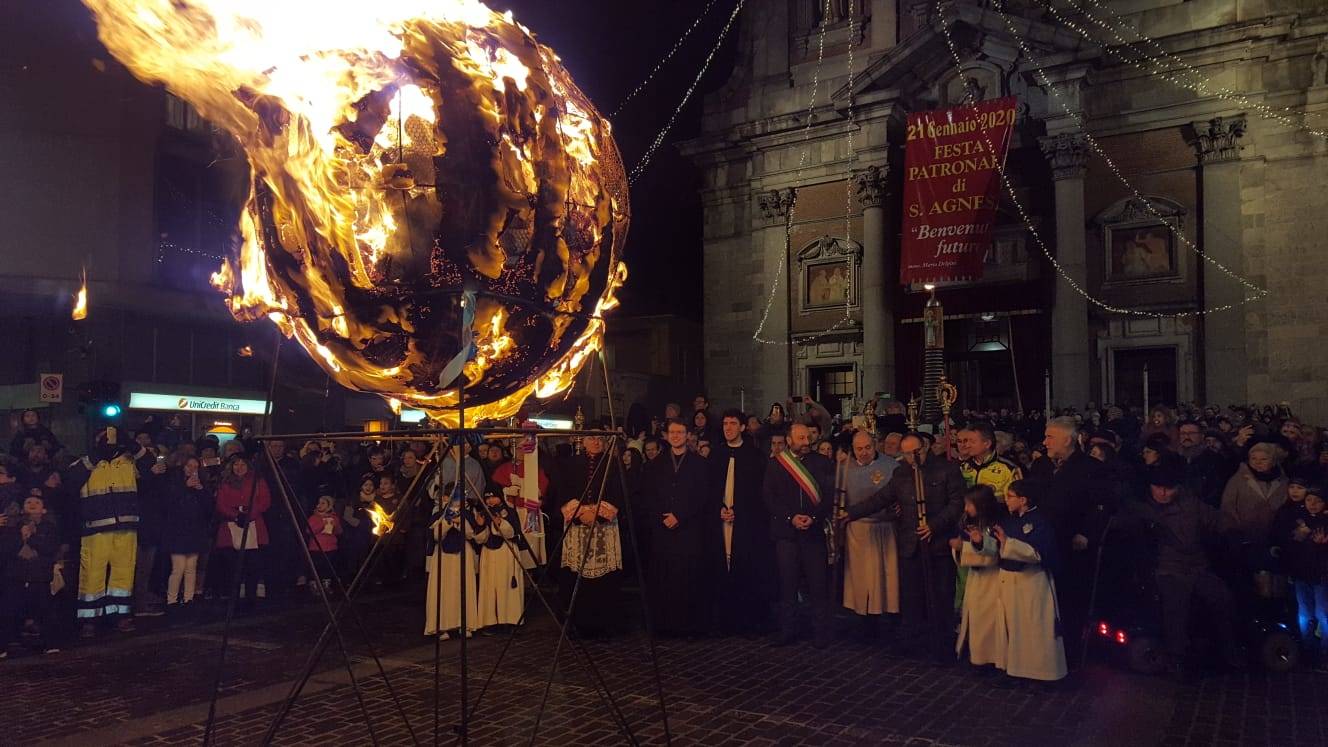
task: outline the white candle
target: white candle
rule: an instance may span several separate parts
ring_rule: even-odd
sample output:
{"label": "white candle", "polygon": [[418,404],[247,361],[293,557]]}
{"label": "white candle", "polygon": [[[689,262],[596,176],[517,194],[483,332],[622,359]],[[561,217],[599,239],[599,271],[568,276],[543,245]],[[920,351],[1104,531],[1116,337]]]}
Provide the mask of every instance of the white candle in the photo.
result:
{"label": "white candle", "polygon": [[1044,399],[1045,417],[1050,418],[1052,413],[1051,386],[1051,378],[1049,369],[1044,372]]}
{"label": "white candle", "polygon": [[1143,368],[1143,406],[1146,416],[1149,406],[1149,369],[1147,363]]}

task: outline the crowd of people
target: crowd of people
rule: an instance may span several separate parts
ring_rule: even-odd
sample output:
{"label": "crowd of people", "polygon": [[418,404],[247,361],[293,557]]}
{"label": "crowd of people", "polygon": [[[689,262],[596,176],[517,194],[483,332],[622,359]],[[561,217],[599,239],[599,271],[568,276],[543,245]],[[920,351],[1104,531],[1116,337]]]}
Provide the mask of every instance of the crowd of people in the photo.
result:
{"label": "crowd of people", "polygon": [[[838,418],[805,395],[772,405],[763,416],[715,409],[699,394],[688,407],[632,408],[625,422],[596,424],[612,436],[343,442],[189,439],[149,422],[133,432],[102,428],[87,456],[76,457],[31,411],[23,413],[0,471],[0,657],[13,650],[56,651],[66,631],[86,638],[133,629],[135,616],[186,615],[202,600],[229,598],[242,614],[272,598],[316,598],[353,576],[373,552],[371,583],[392,587],[425,578],[424,633],[444,637],[521,625],[533,586],[558,590],[552,606],[583,636],[615,636],[634,619],[623,582],[641,575],[649,625],[659,635],[772,635],[771,645],[793,645],[809,628],[813,645],[824,646],[836,635],[836,618],[856,618],[851,633],[885,645],[1043,681],[1060,680],[1080,659],[1090,615],[1155,598],[1169,666],[1179,675],[1198,653],[1192,623],[1200,613],[1226,666],[1243,665],[1239,627],[1247,599],[1281,583],[1296,601],[1300,639],[1311,666],[1328,668],[1328,595],[1328,518],[1322,493],[1328,474],[1328,438],[1281,407],[1157,408],[1145,416],[1112,406],[1055,412],[955,411],[952,425],[914,427],[898,401],[872,402],[859,416]],[[1152,596],[1130,596],[1143,585]]]}

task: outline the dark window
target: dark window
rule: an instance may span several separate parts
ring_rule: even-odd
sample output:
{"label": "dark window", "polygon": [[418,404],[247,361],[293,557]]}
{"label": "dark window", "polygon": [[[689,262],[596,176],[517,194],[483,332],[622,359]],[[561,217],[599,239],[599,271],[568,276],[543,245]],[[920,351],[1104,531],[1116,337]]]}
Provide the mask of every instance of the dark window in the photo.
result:
{"label": "dark window", "polygon": [[156,212],[158,243],[156,258],[158,280],[162,285],[182,290],[210,290],[210,275],[218,269],[228,248],[235,239],[239,207],[226,198],[227,192],[223,172],[191,159],[169,154],[161,154],[157,173]]}

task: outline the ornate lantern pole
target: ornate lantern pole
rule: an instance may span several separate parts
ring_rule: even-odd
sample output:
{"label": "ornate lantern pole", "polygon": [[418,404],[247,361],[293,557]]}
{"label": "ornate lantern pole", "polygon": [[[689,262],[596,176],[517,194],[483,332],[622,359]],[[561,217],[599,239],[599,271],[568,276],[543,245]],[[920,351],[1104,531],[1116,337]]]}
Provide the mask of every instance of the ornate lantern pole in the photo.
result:
{"label": "ornate lantern pole", "polygon": [[921,421],[934,424],[939,422],[941,417],[938,395],[940,386],[944,380],[944,311],[935,294],[935,286],[928,283],[925,287],[931,294],[923,311],[924,337],[924,361]]}
{"label": "ornate lantern pole", "polygon": [[942,421],[943,433],[946,443],[946,450],[947,458],[952,460],[957,459],[953,449],[954,444],[950,416],[951,408],[957,400],[957,388],[946,380],[944,373],[942,373],[936,392],[936,396],[939,402],[942,413]]}

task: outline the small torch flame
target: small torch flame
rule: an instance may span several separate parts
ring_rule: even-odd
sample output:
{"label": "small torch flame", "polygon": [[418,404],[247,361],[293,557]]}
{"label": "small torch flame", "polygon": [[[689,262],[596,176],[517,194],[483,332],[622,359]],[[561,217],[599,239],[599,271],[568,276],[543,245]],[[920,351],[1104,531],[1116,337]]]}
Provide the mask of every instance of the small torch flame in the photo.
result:
{"label": "small torch flame", "polygon": [[80,321],[86,319],[88,313],[87,296],[87,284],[86,269],[82,273],[81,285],[75,297],[75,301],[71,314],[71,318],[75,321]]}
{"label": "small torch flame", "polygon": [[375,502],[368,509],[370,517],[373,523],[372,532],[374,536],[382,536],[390,532],[394,526],[389,514],[385,511]]}

